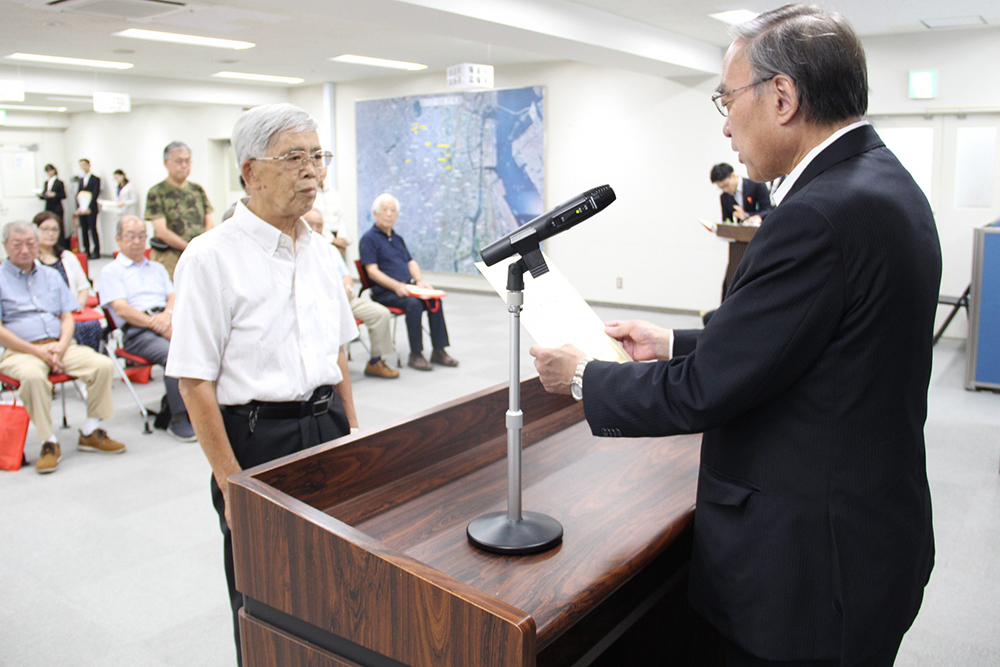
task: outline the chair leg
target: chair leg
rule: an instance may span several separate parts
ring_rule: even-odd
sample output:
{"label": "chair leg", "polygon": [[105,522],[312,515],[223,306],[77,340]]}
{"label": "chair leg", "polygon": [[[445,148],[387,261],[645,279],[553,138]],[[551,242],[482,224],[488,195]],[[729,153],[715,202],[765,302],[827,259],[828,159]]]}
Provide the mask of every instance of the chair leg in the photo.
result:
{"label": "chair leg", "polygon": [[125,371],[114,356],[112,351],[108,348],[107,353],[119,375],[124,382],[139,409],[144,421],[144,434],[152,434],[149,424],[149,413],[145,406],[139,397]]}
{"label": "chair leg", "polygon": [[69,427],[67,420],[66,409],[66,392],[64,386],[60,392],[62,408],[62,429],[68,429]]}
{"label": "chair leg", "polygon": [[396,331],[400,315],[396,315],[393,317],[392,338],[392,342],[393,350],[397,358],[397,367],[401,368],[403,367],[400,353],[399,353],[396,342]]}

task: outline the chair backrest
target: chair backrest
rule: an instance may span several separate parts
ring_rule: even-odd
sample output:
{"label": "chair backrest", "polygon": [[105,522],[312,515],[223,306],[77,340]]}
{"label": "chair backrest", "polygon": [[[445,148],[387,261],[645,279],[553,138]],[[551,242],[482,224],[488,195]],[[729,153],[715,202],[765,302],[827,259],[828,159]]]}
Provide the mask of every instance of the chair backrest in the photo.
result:
{"label": "chair backrest", "polygon": [[371,281],[361,260],[357,259],[355,262],[358,272],[359,278],[361,285],[361,289],[359,290],[359,294],[372,287]]}
{"label": "chair backrest", "polygon": [[88,257],[86,253],[80,252],[74,252],[74,254],[80,263],[84,273],[89,281],[89,274]]}

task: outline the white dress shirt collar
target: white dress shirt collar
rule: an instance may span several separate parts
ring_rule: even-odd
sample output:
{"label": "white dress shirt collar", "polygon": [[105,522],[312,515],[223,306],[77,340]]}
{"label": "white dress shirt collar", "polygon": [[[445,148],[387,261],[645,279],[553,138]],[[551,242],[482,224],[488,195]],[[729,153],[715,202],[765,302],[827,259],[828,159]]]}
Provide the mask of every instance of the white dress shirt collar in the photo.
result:
{"label": "white dress shirt collar", "polygon": [[802,159],[779,185],[772,194],[773,206],[778,206],[792,189],[795,183],[812,161],[824,150],[845,134],[864,125],[869,125],[868,121],[863,120],[848,125],[833,133],[825,140],[814,148]]}
{"label": "white dress shirt collar", "polygon": [[[286,243],[290,243],[291,237],[281,231],[255,214],[245,205],[244,200],[237,201],[237,207],[233,217],[239,212],[242,229],[270,255],[274,254],[282,244],[282,237],[287,239]],[[296,222],[296,237],[301,240],[303,236],[309,233],[311,229],[303,219],[299,218]]]}

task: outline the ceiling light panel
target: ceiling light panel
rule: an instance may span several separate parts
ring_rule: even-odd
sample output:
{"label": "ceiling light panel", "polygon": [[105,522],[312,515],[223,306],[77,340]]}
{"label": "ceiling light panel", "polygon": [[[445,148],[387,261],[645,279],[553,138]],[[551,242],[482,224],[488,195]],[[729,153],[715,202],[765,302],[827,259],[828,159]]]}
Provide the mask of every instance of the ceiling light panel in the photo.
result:
{"label": "ceiling light panel", "polygon": [[130,63],[110,61],[84,59],[68,57],[54,56],[35,54],[16,53],[6,56],[6,58],[15,60],[48,64],[68,65],[92,68],[113,69],[121,70],[130,69],[135,66]]}
{"label": "ceiling light panel", "polygon": [[249,73],[222,71],[212,75],[213,77],[274,83],[291,84],[303,83],[304,79],[296,77],[279,76]]}
{"label": "ceiling light panel", "polygon": [[390,60],[350,54],[345,54],[340,56],[335,57],[328,59],[334,62],[365,65],[379,67],[412,71],[416,71],[426,69],[428,65],[403,61]]}
{"label": "ceiling light panel", "polygon": [[224,39],[166,32],[132,28],[112,34],[117,36],[161,42],[237,50],[253,48],[255,44],[251,42]]}
{"label": "ceiling light panel", "polygon": [[25,111],[48,112],[56,112],[63,113],[67,111],[67,107],[42,106],[20,105],[10,105],[0,104],[0,109],[11,111]]}

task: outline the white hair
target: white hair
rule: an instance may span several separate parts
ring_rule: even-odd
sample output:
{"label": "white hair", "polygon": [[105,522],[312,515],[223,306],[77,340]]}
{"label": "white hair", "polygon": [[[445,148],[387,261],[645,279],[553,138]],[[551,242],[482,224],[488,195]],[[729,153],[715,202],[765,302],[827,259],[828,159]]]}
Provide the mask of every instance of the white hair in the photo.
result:
{"label": "white hair", "polygon": [[257,106],[245,112],[239,119],[233,129],[232,145],[236,155],[237,165],[240,170],[245,162],[253,158],[263,157],[267,149],[282,132],[298,133],[318,130],[318,124],[312,116],[302,109],[292,104],[282,103]]}
{"label": "white hair", "polygon": [[116,225],[116,237],[121,237],[122,235],[124,224],[128,222],[137,222],[143,225],[144,232],[145,230],[145,222],[137,216],[129,214],[119,218]]}
{"label": "white hair", "polygon": [[179,141],[173,141],[166,146],[163,153],[163,158],[164,162],[168,161],[172,153],[182,150],[185,150],[191,153],[190,147],[186,143]]}
{"label": "white hair", "polygon": [[28,232],[32,233],[37,243],[39,239],[39,234],[36,226],[23,221],[14,221],[7,224],[3,227],[2,237],[2,241],[5,246],[11,234]]}
{"label": "white hair", "polygon": [[396,197],[389,193],[381,193],[374,201],[372,205],[372,216],[376,215],[382,204],[389,201],[395,203],[398,213],[401,209],[400,203]]}

